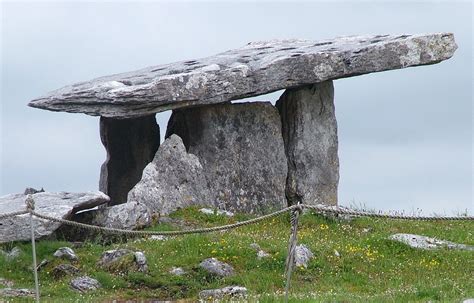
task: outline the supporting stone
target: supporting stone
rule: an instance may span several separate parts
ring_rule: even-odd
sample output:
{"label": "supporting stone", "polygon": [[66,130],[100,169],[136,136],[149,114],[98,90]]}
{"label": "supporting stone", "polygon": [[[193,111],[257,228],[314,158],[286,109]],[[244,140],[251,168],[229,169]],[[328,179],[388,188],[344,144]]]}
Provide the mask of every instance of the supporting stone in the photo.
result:
{"label": "supporting stone", "polygon": [[131,119],[119,119],[100,117],[100,134],[102,142],[107,152],[107,159],[101,167],[100,182],[99,186],[101,191],[107,194],[111,199],[109,205],[115,205],[127,202],[127,194],[141,178],[143,170],[148,163],[152,161],[159,146],[160,138],[160,131],[154,115],[150,115]]}
{"label": "supporting stone", "polygon": [[288,160],[288,174],[286,188],[286,194],[289,204],[294,204],[299,202],[307,204],[316,204],[337,205],[337,190],[339,177],[338,143],[334,101],[334,90],[332,81],[327,81],[299,88],[286,90],[276,104],[281,116],[283,137],[285,144],[285,150]]}
{"label": "supporting stone", "polygon": [[141,179],[128,194],[128,203],[139,203],[147,206],[152,212],[161,215],[167,215],[179,208],[183,208],[192,205],[213,205],[207,184],[200,161],[195,155],[187,153],[180,136],[172,135],[163,142],[151,163],[146,166]]}
{"label": "supporting stone", "polygon": [[281,122],[276,108],[267,102],[254,102],[256,103],[223,104],[178,110],[174,110],[168,125],[166,137],[176,134],[181,137],[189,153],[196,155],[199,159],[210,190],[211,199],[216,207],[232,211],[260,214],[269,212],[286,206],[284,191],[287,172],[286,160],[281,132]]}

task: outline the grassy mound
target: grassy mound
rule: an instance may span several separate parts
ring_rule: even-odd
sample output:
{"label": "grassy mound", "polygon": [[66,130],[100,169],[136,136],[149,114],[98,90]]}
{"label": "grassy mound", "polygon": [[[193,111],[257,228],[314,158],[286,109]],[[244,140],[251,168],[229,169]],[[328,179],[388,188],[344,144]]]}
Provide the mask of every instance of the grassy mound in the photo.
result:
{"label": "grassy mound", "polygon": [[[227,232],[171,237],[163,241],[143,238],[123,240],[119,243],[107,244],[107,236],[85,242],[82,246],[74,249],[80,260],[74,264],[85,274],[97,279],[104,288],[91,293],[79,294],[69,288],[70,276],[56,280],[51,273],[55,265],[66,262],[54,259],[52,255],[57,248],[72,245],[63,241],[38,241],[37,246],[38,261],[45,259],[52,261],[39,272],[42,301],[75,302],[96,302],[118,299],[153,299],[168,300],[187,299],[191,302],[196,300],[199,290],[235,285],[246,286],[250,291],[249,301],[270,302],[279,302],[283,300],[285,259],[290,227],[288,214],[273,219]],[[474,244],[474,222],[464,221],[448,221],[430,222],[359,218],[347,222],[324,217],[309,212],[301,217],[298,240],[309,247],[315,255],[307,268],[296,268],[293,274],[290,302],[342,301],[357,302],[424,302],[431,301],[458,302],[465,298],[474,297],[474,253],[467,251],[442,250],[432,251],[415,250],[405,245],[388,240],[388,236],[394,233],[414,233],[467,244]],[[112,273],[100,269],[95,265],[103,251],[117,248],[125,248],[143,251],[147,257],[149,270],[147,274],[134,272]],[[34,284],[31,269],[31,245],[24,243],[9,243],[0,248],[7,250],[14,246],[19,246],[22,252],[19,258],[9,262],[0,254],[0,277],[15,281],[15,287],[33,288]],[[213,226],[231,223],[250,218],[239,214],[232,218],[215,215],[204,215],[195,208],[189,208],[172,214],[173,223],[155,225],[150,230],[169,230],[182,227]],[[237,273],[234,277],[216,278],[201,270],[198,265],[204,258],[215,257],[232,265]],[[255,242],[271,256],[259,260],[254,249],[249,246]],[[168,272],[174,266],[183,268],[187,274],[177,277]]]}

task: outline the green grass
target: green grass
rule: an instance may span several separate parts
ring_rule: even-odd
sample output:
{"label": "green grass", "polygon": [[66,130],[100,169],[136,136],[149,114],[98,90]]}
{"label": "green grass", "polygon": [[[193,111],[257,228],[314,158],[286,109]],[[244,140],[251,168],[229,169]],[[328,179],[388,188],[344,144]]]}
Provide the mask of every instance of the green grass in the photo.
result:
{"label": "green grass", "polygon": [[[63,261],[56,260],[51,256],[58,247],[71,246],[69,242],[53,241],[37,241],[37,260],[47,259],[52,262],[39,273],[43,302],[97,302],[115,299],[188,299],[195,302],[199,290],[235,285],[246,286],[250,292],[250,301],[269,302],[281,302],[284,297],[284,269],[289,229],[289,215],[283,215],[273,219],[227,232],[173,237],[163,241],[129,239],[110,244],[101,240],[91,240],[75,250],[80,260],[74,264],[85,274],[98,279],[103,286],[101,290],[85,294],[78,294],[69,288],[70,276],[55,280],[50,273],[53,267]],[[308,213],[301,217],[298,238],[299,242],[308,245],[315,255],[307,269],[297,267],[293,273],[290,302],[425,302],[429,301],[458,302],[465,298],[474,297],[474,253],[466,251],[441,250],[433,251],[414,250],[405,245],[387,240],[388,235],[399,232],[414,233],[474,245],[474,222],[464,221],[430,222],[359,218],[349,222],[340,221]],[[147,274],[132,272],[109,273],[97,267],[96,263],[103,251],[116,248],[126,248],[143,251],[147,257],[149,270]],[[0,247],[7,250],[15,246],[21,247],[22,255],[13,261],[7,261],[0,255],[0,277],[13,280],[16,287],[33,288],[33,276],[31,270],[31,245],[26,243],[10,243]],[[233,218],[203,215],[195,207],[173,213],[172,218],[180,220],[189,227],[222,225],[250,218],[240,214]],[[208,275],[197,266],[202,260],[209,257],[215,257],[232,265],[238,271],[235,276],[221,279]],[[258,260],[255,252],[249,245],[254,242],[258,243],[263,249],[271,254],[269,258]],[[187,273],[179,278],[167,273],[174,266],[183,267]],[[171,223],[154,225],[150,230],[169,230],[175,228]],[[335,249],[340,253],[340,257],[335,256]]]}

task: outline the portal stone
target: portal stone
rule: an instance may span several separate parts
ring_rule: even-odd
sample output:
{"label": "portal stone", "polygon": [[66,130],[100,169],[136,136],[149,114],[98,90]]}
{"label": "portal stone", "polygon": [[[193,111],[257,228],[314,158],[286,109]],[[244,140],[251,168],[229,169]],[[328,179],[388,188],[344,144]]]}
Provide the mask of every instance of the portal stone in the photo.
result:
{"label": "portal stone", "polygon": [[107,194],[111,199],[109,205],[121,204],[126,202],[128,193],[142,177],[142,172],[146,165],[152,161],[159,146],[160,140],[160,131],[154,115],[150,115],[131,119],[119,119],[100,117],[100,134],[102,142],[107,152],[107,159],[101,168],[100,182],[99,186],[101,191]]}
{"label": "portal stone", "polygon": [[326,81],[321,83],[293,89],[286,90],[277,102],[276,105],[280,112],[282,123],[282,130],[286,153],[288,160],[288,175],[286,187],[286,195],[290,205],[300,202],[307,204],[314,204],[337,205],[337,190],[339,178],[339,169],[337,127],[334,103],[334,90],[332,81]]}
{"label": "portal stone", "polygon": [[210,193],[210,197],[215,207],[235,212],[240,212],[260,214],[267,213],[286,206],[284,190],[287,171],[287,163],[284,151],[283,139],[281,135],[281,124],[277,109],[268,102],[230,104],[229,103],[178,110],[174,110],[168,125],[166,137],[176,134],[181,137],[189,153],[196,155],[202,165]]}

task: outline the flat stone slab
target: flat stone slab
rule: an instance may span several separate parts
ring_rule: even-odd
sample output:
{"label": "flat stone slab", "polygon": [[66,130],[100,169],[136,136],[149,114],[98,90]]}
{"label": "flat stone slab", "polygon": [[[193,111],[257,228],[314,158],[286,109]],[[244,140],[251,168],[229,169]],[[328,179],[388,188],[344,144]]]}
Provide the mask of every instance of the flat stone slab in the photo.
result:
{"label": "flat stone slab", "polygon": [[[58,192],[41,192],[32,195],[35,203],[35,211],[41,214],[64,219],[68,219],[74,214],[82,210],[89,209],[108,202],[110,198],[101,192],[88,192],[80,193]],[[0,243],[15,241],[29,240],[31,237],[30,232],[30,221],[29,214],[16,216],[0,220]],[[11,194],[0,197],[0,214],[9,213],[27,209],[25,202],[27,196],[23,194]],[[44,220],[34,217],[35,229],[35,237],[39,238],[49,235],[60,227],[61,223]]]}
{"label": "flat stone slab", "polygon": [[442,248],[458,250],[463,250],[474,251],[474,245],[469,245],[456,243],[449,241],[433,238],[420,235],[399,233],[399,234],[390,235],[389,239],[395,241],[403,243],[413,248],[428,250],[442,249]]}
{"label": "flat stone slab", "polygon": [[205,58],[149,67],[136,71],[108,76],[67,86],[31,101],[28,106],[49,110],[88,114],[94,116],[115,117],[129,117],[140,116],[168,110],[198,105],[219,103],[264,94],[278,90],[312,84],[334,79],[414,66],[438,63],[451,57],[457,47],[452,33],[435,33],[412,35],[380,35],[341,37],[336,39],[319,41],[297,40],[275,40],[250,43],[241,48],[229,51]]}

